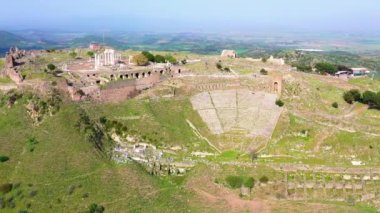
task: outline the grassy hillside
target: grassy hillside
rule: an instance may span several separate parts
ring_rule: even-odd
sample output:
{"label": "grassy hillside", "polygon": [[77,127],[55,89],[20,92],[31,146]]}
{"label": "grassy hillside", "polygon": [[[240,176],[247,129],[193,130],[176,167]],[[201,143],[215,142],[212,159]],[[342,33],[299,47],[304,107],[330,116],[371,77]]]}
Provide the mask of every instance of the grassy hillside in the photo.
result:
{"label": "grassy hillside", "polygon": [[[74,125],[77,121],[77,105],[64,105],[59,113],[55,116],[47,118],[40,126],[34,126],[26,113],[22,100],[16,106],[9,109],[5,107],[0,108],[1,117],[0,122],[0,155],[7,156],[9,160],[0,164],[0,184],[13,183],[13,190],[6,194],[0,194],[0,198],[7,202],[13,202],[15,207],[1,210],[7,212],[17,212],[21,209],[42,212],[84,212],[92,202],[105,206],[107,212],[118,212],[127,210],[133,212],[140,211],[177,212],[193,208],[187,202],[193,195],[168,179],[149,176],[143,169],[134,164],[118,166],[100,156],[78,131]],[[31,144],[27,142],[33,137],[38,143],[33,145],[34,151],[30,151]]]}

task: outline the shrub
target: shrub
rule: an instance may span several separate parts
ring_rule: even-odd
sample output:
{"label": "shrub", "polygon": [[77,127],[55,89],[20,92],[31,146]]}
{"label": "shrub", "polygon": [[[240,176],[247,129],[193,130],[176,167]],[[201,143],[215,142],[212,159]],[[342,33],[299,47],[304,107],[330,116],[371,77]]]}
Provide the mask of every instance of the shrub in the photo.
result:
{"label": "shrub", "polygon": [[333,102],[335,103],[332,103],[332,107],[334,108],[338,108],[339,107],[337,102]]}
{"label": "shrub", "polygon": [[264,69],[261,69],[260,72],[261,75],[268,75],[268,71]]}
{"label": "shrub", "polygon": [[230,72],[231,71],[230,68],[226,67],[223,69],[223,70],[227,72]]}
{"label": "shrub", "polygon": [[216,65],[217,69],[222,70],[223,70],[223,68],[220,62],[217,62]]}
{"label": "shrub", "polygon": [[0,193],[4,193],[5,194],[11,191],[13,187],[13,184],[9,183],[5,183],[5,184],[0,185]]}
{"label": "shrub", "polygon": [[187,64],[187,60],[185,59],[184,59],[180,62],[184,65]]}
{"label": "shrub", "polygon": [[37,191],[36,190],[32,190],[29,194],[30,197],[35,197],[37,195]]}
{"label": "shrub", "polygon": [[70,52],[69,55],[70,57],[75,58],[77,57],[77,53],[73,51],[74,52]]}
{"label": "shrub", "polygon": [[55,70],[56,68],[56,66],[55,65],[50,63],[50,64],[47,65],[47,68],[51,71]]}
{"label": "shrub", "polygon": [[36,145],[39,143],[36,139],[35,137],[32,137],[30,138],[26,141],[28,148],[30,152],[33,152],[35,148],[35,144]]}
{"label": "shrub", "polygon": [[355,206],[356,202],[355,198],[351,195],[349,195],[346,200],[347,203],[351,206]]}
{"label": "shrub", "polygon": [[0,155],[0,162],[5,162],[9,160],[9,157]]}
{"label": "shrub", "polygon": [[252,177],[248,177],[250,178],[246,179],[245,183],[244,181],[244,186],[251,189],[253,188],[255,183],[255,179]]}
{"label": "shrub", "polygon": [[88,51],[87,54],[90,58],[94,58],[94,54],[95,56],[94,52],[90,51]]}
{"label": "shrub", "polygon": [[83,194],[82,197],[83,198],[88,198],[89,196],[89,192],[88,194],[87,192]]}
{"label": "shrub", "polygon": [[103,116],[99,118],[100,123],[102,124],[106,124],[107,122],[107,118]]}
{"label": "shrub", "polygon": [[258,180],[262,183],[267,183],[269,180],[267,176],[263,176]]}
{"label": "shrub", "polygon": [[279,100],[276,100],[275,104],[280,107],[283,107],[284,106],[284,102],[282,100],[278,99]]}
{"label": "shrub", "polygon": [[239,176],[228,176],[227,178],[226,176],[226,181],[230,187],[234,189],[239,188],[242,186],[243,182],[243,178]]}
{"label": "shrub", "polygon": [[92,203],[89,207],[89,212],[92,213],[103,213],[105,209],[102,205],[99,205],[95,203]]}

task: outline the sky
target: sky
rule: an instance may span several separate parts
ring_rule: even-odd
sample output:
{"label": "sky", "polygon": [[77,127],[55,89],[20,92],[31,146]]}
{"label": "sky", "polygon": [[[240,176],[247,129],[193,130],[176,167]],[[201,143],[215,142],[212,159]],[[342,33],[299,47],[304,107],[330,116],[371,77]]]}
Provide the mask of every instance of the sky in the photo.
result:
{"label": "sky", "polygon": [[234,0],[0,0],[0,30],[19,30],[24,29],[88,31],[141,31],[174,32],[231,32],[280,31],[310,31],[321,32],[338,31],[359,33],[364,32],[380,32],[380,0],[374,0]]}

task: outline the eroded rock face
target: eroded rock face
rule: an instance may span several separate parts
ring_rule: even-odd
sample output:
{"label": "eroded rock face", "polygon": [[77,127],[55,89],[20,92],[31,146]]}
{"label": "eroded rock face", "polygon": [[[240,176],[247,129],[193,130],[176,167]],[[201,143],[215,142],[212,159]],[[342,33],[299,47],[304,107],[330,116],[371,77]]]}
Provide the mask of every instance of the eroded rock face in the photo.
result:
{"label": "eroded rock face", "polygon": [[191,100],[193,107],[198,112],[213,134],[221,134],[236,130],[242,130],[247,132],[249,136],[253,137],[258,136],[270,137],[277,123],[277,121],[282,111],[282,109],[274,104],[278,95],[262,92],[254,92],[244,89],[240,90],[220,90],[201,93],[192,97]]}

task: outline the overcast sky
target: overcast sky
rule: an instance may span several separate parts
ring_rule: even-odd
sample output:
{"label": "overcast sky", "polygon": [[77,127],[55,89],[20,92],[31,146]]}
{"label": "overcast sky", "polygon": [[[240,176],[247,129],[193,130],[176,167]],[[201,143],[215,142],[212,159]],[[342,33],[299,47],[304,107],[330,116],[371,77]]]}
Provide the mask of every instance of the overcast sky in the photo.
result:
{"label": "overcast sky", "polygon": [[0,0],[0,29],[52,29],[94,31],[110,30],[131,31],[189,32],[194,31],[212,32],[221,31],[243,31],[247,32],[262,31],[332,31],[359,32],[380,32],[380,0],[246,0]]}

